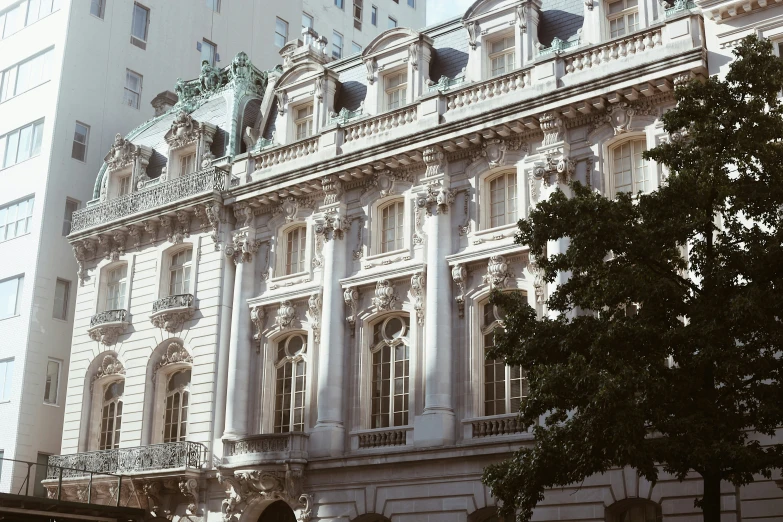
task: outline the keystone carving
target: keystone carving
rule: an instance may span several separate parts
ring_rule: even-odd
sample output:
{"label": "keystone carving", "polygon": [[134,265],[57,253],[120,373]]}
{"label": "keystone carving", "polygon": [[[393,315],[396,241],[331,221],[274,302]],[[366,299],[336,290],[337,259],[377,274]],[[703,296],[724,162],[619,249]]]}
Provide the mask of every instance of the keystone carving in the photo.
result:
{"label": "keystone carving", "polygon": [[394,292],[393,282],[383,279],[377,282],[376,287],[372,301],[372,306],[378,311],[384,311],[391,310],[398,298]]}
{"label": "keystone carving", "polygon": [[[113,145],[111,147],[109,153],[105,156],[104,161],[107,165],[108,170],[113,171],[132,164],[137,156],[140,154],[140,148],[124,138],[121,134],[116,134]],[[104,179],[108,179],[107,175]]]}
{"label": "keystone carving", "polygon": [[262,333],[264,325],[265,319],[265,314],[264,310],[262,306],[254,306],[251,310],[251,320],[254,326],[255,330],[253,337],[254,341],[257,343],[257,350],[262,340]]}
{"label": "keystone carving", "polygon": [[258,470],[246,471],[236,471],[231,475],[217,474],[219,483],[227,486],[227,497],[222,502],[223,521],[227,522],[238,519],[247,504],[259,500],[284,500],[294,511],[296,518],[299,522],[309,522],[312,517],[312,496],[301,492],[301,469],[294,470],[288,469],[283,477],[278,473]]}
{"label": "keystone carving", "polygon": [[484,276],[484,282],[490,285],[490,288],[505,288],[507,281],[513,277],[513,275],[509,270],[508,264],[503,256],[499,255],[491,256],[488,264],[487,275]]}
{"label": "keystone carving", "polygon": [[296,310],[290,301],[284,301],[280,303],[275,320],[275,324],[282,330],[293,326],[296,316]]}
{"label": "keystone carving", "polygon": [[104,377],[120,375],[125,375],[125,369],[121,362],[113,355],[106,355],[102,361],[101,365],[91,379],[91,389],[96,381]]}

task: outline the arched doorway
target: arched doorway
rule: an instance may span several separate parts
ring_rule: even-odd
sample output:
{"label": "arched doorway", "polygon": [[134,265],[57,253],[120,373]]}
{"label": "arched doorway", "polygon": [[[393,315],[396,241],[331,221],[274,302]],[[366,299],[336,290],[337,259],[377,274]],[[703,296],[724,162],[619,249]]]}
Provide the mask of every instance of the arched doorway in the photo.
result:
{"label": "arched doorway", "polygon": [[281,500],[278,500],[270,505],[263,511],[258,520],[258,522],[297,522],[293,511],[288,504]]}

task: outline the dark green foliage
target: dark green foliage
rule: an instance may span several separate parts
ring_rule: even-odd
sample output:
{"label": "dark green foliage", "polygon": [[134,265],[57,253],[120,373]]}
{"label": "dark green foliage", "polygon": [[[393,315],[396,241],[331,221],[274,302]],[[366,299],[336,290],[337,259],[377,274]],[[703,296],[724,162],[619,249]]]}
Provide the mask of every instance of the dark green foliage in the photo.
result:
{"label": "dark green foliage", "polygon": [[[666,132],[678,137],[646,153],[646,157],[669,167],[669,182],[657,191],[634,198],[626,194],[610,200],[577,183],[571,185],[572,197],[558,191],[519,222],[518,244],[526,244],[550,283],[559,271],[572,273],[569,280],[548,297],[549,317],[540,318],[520,295],[495,294],[492,299],[508,313],[505,333],[499,335],[493,357],[503,357],[509,365],[521,365],[529,377],[530,395],[520,414],[526,426],[533,426],[536,441],[503,463],[486,468],[484,479],[509,515],[519,510],[519,520],[528,520],[546,487],[570,485],[614,467],[631,466],[652,482],[661,470],[682,479],[693,470],[704,478],[705,494],[699,502],[706,522],[719,522],[719,481],[747,484],[758,474],[769,477],[773,469],[783,467],[783,447],[769,444],[767,437],[783,424],[783,325],[780,318],[783,307],[783,108],[777,96],[783,88],[783,62],[773,56],[771,43],[748,36],[735,51],[736,57],[725,80],[692,81],[676,89],[677,106],[663,116]],[[567,253],[546,258],[547,241],[570,237]],[[640,306],[636,314],[625,313],[631,303]],[[670,357],[677,363],[672,369],[664,362]]]}

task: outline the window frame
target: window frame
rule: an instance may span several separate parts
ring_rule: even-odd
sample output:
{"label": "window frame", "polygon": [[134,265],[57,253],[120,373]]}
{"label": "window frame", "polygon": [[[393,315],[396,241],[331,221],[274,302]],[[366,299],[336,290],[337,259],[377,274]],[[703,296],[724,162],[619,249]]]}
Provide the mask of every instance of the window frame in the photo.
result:
{"label": "window frame", "polygon": [[[498,36],[488,41],[486,46],[487,68],[487,78],[493,78],[498,77],[509,73],[516,69],[516,39],[514,33],[507,33]],[[502,51],[492,52],[492,46],[498,42],[507,40],[511,40],[511,45],[502,49]],[[493,67],[493,59],[503,58],[504,63],[502,72],[495,73]],[[511,65],[508,64],[508,56],[511,56]]]}
{"label": "window frame", "polygon": [[407,5],[412,8],[414,9],[416,8],[415,1],[416,0],[407,0]]}
{"label": "window frame", "polygon": [[[344,38],[342,34],[338,32],[333,30],[332,49],[332,55],[333,59],[338,60],[343,58],[344,46]],[[340,44],[337,43],[339,39]],[[335,51],[339,50],[339,52]]]}
{"label": "window frame", "polygon": [[362,27],[363,15],[363,0],[353,0],[353,12],[354,28],[361,31]]}
{"label": "window frame", "polygon": [[[364,351],[367,355],[367,366],[370,374],[367,378],[368,394],[367,392],[368,407],[363,409],[367,412],[366,429],[377,430],[410,427],[413,422],[414,405],[410,399],[415,396],[412,389],[415,381],[414,364],[411,322],[411,314],[405,310],[385,314],[368,323],[366,348]],[[391,338],[385,334],[385,327],[394,319],[401,321],[403,327],[401,335]],[[396,349],[402,345],[406,348],[402,359],[396,358]],[[402,393],[395,393],[396,379],[402,379]],[[401,409],[396,409],[395,400],[399,396],[403,396]],[[388,395],[383,395],[383,381],[388,381]],[[397,375],[397,363],[403,363],[402,376]],[[396,413],[404,416],[401,423],[397,424],[395,418]],[[384,361],[384,349],[388,349],[388,361]],[[388,412],[384,412],[383,405],[387,401]],[[382,367],[389,364],[388,373]],[[384,426],[383,417],[388,416]],[[380,359],[380,363],[376,362],[376,357]],[[381,335],[376,335],[376,328]],[[380,391],[376,397],[376,390]]]}
{"label": "window frame", "polygon": [[399,26],[397,19],[391,16],[388,16],[388,18],[387,25],[388,25],[387,29],[391,29],[396,28]]}
{"label": "window frame", "polygon": [[[191,402],[192,374],[192,367],[190,367],[180,368],[172,371],[166,375],[165,383],[163,408],[164,412],[163,419],[163,424],[162,443],[186,441],[189,431],[189,418]],[[186,372],[190,374],[187,384],[181,385],[173,390],[169,390],[172,379],[181,373]],[[179,394],[179,403],[177,409],[177,417],[176,424],[172,423],[166,417],[167,412],[174,409],[174,398]],[[171,438],[171,433],[167,434],[167,428],[174,428],[176,425],[176,438]],[[168,404],[171,397],[172,406],[170,409]]]}
{"label": "window frame", "polygon": [[[45,379],[43,403],[50,406],[59,406],[59,390],[62,374],[63,360],[50,357],[47,360],[47,365]],[[56,381],[54,387],[54,396],[53,400],[48,400],[51,394],[47,394],[47,392],[52,390],[51,382],[49,380],[49,367],[52,363],[56,365]]]}
{"label": "window frame", "polygon": [[[308,268],[307,260],[308,234],[308,228],[306,224],[302,223],[290,227],[286,229],[283,236],[285,239],[284,244],[285,250],[282,254],[283,260],[282,277],[295,276],[307,272]],[[297,243],[298,250],[294,250],[298,254],[297,263],[301,269],[294,270],[294,267],[291,258],[294,249],[290,248],[293,244],[290,238],[293,233],[297,234]],[[300,234],[304,231],[304,235]]]}
{"label": "window frame", "polygon": [[[71,281],[60,278],[56,278],[54,299],[52,315],[54,319],[68,322],[70,293],[71,289]],[[58,301],[57,292],[59,284],[63,284],[65,289],[61,304],[59,308],[62,314],[62,318],[57,315],[58,309]]]}
{"label": "window frame", "polygon": [[[127,310],[128,288],[128,263],[124,262],[118,262],[105,266],[101,271],[101,291],[102,295],[99,298],[99,304],[98,309],[103,312],[113,310]],[[124,269],[124,274],[115,281],[111,281],[111,274]],[[113,286],[117,286],[117,293],[116,297],[110,297]],[[115,307],[111,306],[114,304],[118,305]]]}
{"label": "window frame", "polygon": [[[81,162],[86,163],[90,130],[90,126],[81,122],[76,119],[74,127],[74,135],[72,145],[71,158]],[[84,142],[78,142],[77,139],[78,127],[81,126],[87,131],[84,134]],[[74,157],[74,149],[77,144],[83,146],[82,158]]]}
{"label": "window frame", "polygon": [[[375,252],[380,255],[387,255],[395,253],[405,249],[406,241],[406,208],[404,198],[396,198],[380,204],[377,209],[378,223],[377,229],[378,239],[376,246]],[[394,206],[394,216],[395,222],[393,227],[387,228],[384,216],[384,212],[392,208]],[[393,243],[392,248],[387,249],[387,245],[390,241],[386,240],[385,233],[387,230],[394,231]]]}
{"label": "window frame", "polygon": [[[612,1],[608,0],[605,3],[605,13],[606,33],[607,39],[624,38],[642,29],[642,24],[641,11],[639,7],[639,0],[635,0],[637,5],[631,7],[627,7],[628,0],[616,0]],[[612,22],[619,19],[623,19],[623,32],[613,35],[611,27]],[[610,13],[610,6],[617,3],[622,3],[624,8],[615,13]],[[636,27],[631,31],[628,21],[628,15],[635,15],[636,19]]]}
{"label": "window frame", "polygon": [[[0,72],[0,103],[2,103],[19,96],[51,81],[54,46],[34,54],[8,67]],[[38,64],[40,77],[38,83],[34,83],[24,86],[20,89],[20,69],[24,66],[39,59],[43,60]],[[8,89],[11,84],[13,84],[12,92],[9,94]]]}
{"label": "window frame", "polygon": [[[111,377],[102,379],[96,382],[101,383],[101,392],[99,396],[93,395],[93,401],[100,397],[100,402],[97,408],[92,410],[96,414],[98,427],[97,432],[96,449],[100,451],[118,448],[120,443],[122,430],[122,421],[124,400],[125,382],[124,378]],[[106,399],[106,394],[111,386],[122,385],[122,390],[120,394],[114,396],[110,399]],[[110,430],[105,430],[104,425],[104,420],[112,420],[112,426]],[[114,407],[114,411],[111,417],[107,416],[107,409],[110,413],[112,404]],[[111,434],[111,442],[107,445],[109,434]],[[117,425],[118,418],[120,420],[119,427]],[[108,421],[105,426],[108,427]]]}
{"label": "window frame", "polygon": [[[15,291],[16,292],[16,296],[13,313],[5,316],[0,315],[0,320],[8,319],[20,316],[21,300],[24,289],[24,281],[25,277],[23,273],[15,276],[8,277],[0,280],[0,286],[15,280],[16,284]],[[0,310],[0,314],[3,313],[1,308]]]}
{"label": "window frame", "polygon": [[[404,107],[408,105],[408,92],[409,80],[407,68],[397,68],[383,75],[382,82],[383,94],[382,111],[393,111]],[[387,86],[389,79],[395,77],[404,77],[404,82],[399,83],[390,87]],[[389,97],[395,93],[400,93],[399,104],[393,107]]]}
{"label": "window frame", "polygon": [[[143,75],[140,74],[126,67],[126,77],[124,87],[124,95],[123,99],[124,101],[123,105],[132,108],[136,110],[140,110],[141,102],[141,98],[143,90]],[[132,90],[128,84],[128,78],[133,76],[138,77],[138,92]],[[135,105],[131,105],[128,101],[132,99],[128,99],[128,93],[131,93],[136,96],[136,101]]]}
{"label": "window frame", "polygon": [[[217,62],[218,53],[217,50],[217,44],[211,41],[206,38],[202,38],[201,45],[201,63],[203,64],[204,61],[207,61],[210,65],[215,66]],[[212,49],[211,56],[205,59],[204,52],[205,54],[205,49]]]}
{"label": "window frame", "polygon": [[210,8],[213,12],[218,13],[220,13],[221,9],[221,0],[206,0],[206,4],[208,8]]}
{"label": "window frame", "polygon": [[[272,415],[269,420],[271,428],[270,433],[305,433],[308,426],[308,408],[309,380],[307,375],[309,364],[309,337],[307,331],[297,330],[272,340],[269,344],[272,353],[271,362],[271,381],[275,383],[272,389]],[[291,365],[291,371],[287,378],[291,381],[289,404],[285,407],[285,384],[283,384],[283,396],[278,402],[278,397],[281,392],[278,383],[282,371],[282,381],[286,381],[286,372],[285,367]],[[289,342],[296,337],[301,337],[303,342],[302,347],[299,351],[292,354],[288,349]],[[300,363],[303,363],[302,385],[301,389],[298,388],[296,371]],[[302,406],[297,408],[295,398],[296,393],[302,393]],[[297,424],[295,412],[296,409],[301,409],[301,422]],[[286,412],[288,416],[288,423],[283,422]],[[301,424],[301,431],[295,428]],[[280,421],[278,424],[278,413],[280,413]]]}
{"label": "window frame", "polygon": [[13,385],[15,357],[9,357],[0,360],[0,403],[10,402],[13,391],[10,387]]}
{"label": "window frame", "polygon": [[[63,221],[63,232],[62,236],[65,237],[70,234],[72,226],[73,214],[79,209],[80,205],[80,201],[74,199],[69,197],[66,197]],[[74,206],[73,210],[69,212],[69,204],[72,204]]]}
{"label": "window frame", "polygon": [[[99,19],[104,20],[105,14],[106,0],[91,0],[90,11],[90,15],[91,15]],[[98,8],[98,13],[93,13],[93,7],[97,2]]]}
{"label": "window frame", "polygon": [[619,193],[616,178],[617,174],[615,168],[615,153],[625,145],[631,143],[630,162],[630,191],[623,191],[635,196],[640,193],[648,193],[656,189],[658,184],[657,175],[653,166],[652,162],[642,159],[644,164],[645,176],[644,182],[645,190],[640,192],[637,187],[638,183],[636,177],[637,167],[634,166],[634,143],[643,143],[642,153],[650,148],[646,133],[633,133],[622,138],[605,144],[606,160],[606,171],[609,177],[610,194],[615,198]]}
{"label": "window frame", "polygon": [[[4,205],[0,206],[0,243],[7,241],[29,234],[32,221],[35,204],[35,196],[31,195],[8,203]],[[26,214],[24,218],[24,226],[25,230],[21,233],[17,234],[12,237],[8,237],[8,230],[9,222],[7,221],[8,211],[11,207],[16,207],[13,221],[14,229],[18,228],[19,222],[23,220],[18,217],[18,207],[21,203],[25,203],[25,210]]]}
{"label": "window frame", "polygon": [[[306,102],[292,108],[293,128],[293,142],[310,138],[314,135],[314,125],[315,121],[314,116],[314,104],[311,102]],[[299,118],[299,111],[304,109],[309,109],[310,113],[303,117]],[[305,133],[300,136],[299,126],[307,124],[309,122],[309,126],[305,128]]]}
{"label": "window frame", "polygon": [[[6,169],[35,158],[40,155],[43,144],[43,136],[45,120],[42,118],[12,130],[5,134],[0,136],[0,160],[2,161],[0,170]],[[29,128],[30,130],[28,155],[20,159],[19,152],[22,133]],[[15,139],[14,146],[16,150],[14,159],[12,163],[7,163],[8,157],[10,150],[9,145],[11,139]],[[15,134],[15,138],[11,137]]]}
{"label": "window frame", "polygon": [[[182,295],[193,295],[193,276],[195,272],[195,266],[193,254],[194,250],[192,245],[188,245],[183,248],[179,248],[167,253],[166,282],[165,288],[166,292],[165,296]],[[172,293],[172,279],[174,271],[171,267],[174,267],[173,263],[176,257],[185,253],[190,253],[190,258],[185,260],[182,265],[175,265],[183,269],[183,284],[185,280],[185,270],[187,270],[187,288],[182,287],[187,291],[179,293]]]}
{"label": "window frame", "polygon": [[[281,48],[285,46],[288,41],[289,25],[287,21],[279,17],[275,17],[275,28],[273,42],[276,47]],[[283,25],[285,30],[285,34],[278,33],[279,24]],[[282,38],[282,42],[278,41],[278,37]]]}
{"label": "window frame", "polygon": [[[305,28],[314,29],[314,17],[306,12],[302,11],[302,28]],[[309,20],[309,26],[304,23],[305,19]]]}
{"label": "window frame", "polygon": [[345,0],[334,0],[334,5],[339,8],[339,9],[344,10]]}
{"label": "window frame", "polygon": [[[483,178],[481,182],[482,193],[482,205],[484,208],[482,214],[482,222],[479,227],[479,231],[482,232],[516,225],[520,214],[519,175],[515,169],[506,169],[490,173]],[[504,187],[505,197],[503,201],[504,210],[503,215],[505,221],[503,224],[493,225],[492,183],[504,177]],[[510,213],[509,209],[512,199],[514,203],[513,217],[509,218]],[[514,188],[512,193],[509,186],[509,178],[513,179],[514,183]]]}
{"label": "window frame", "polygon": [[[143,50],[146,50],[149,36],[150,14],[150,8],[149,8],[138,2],[134,2],[131,18],[130,43],[135,46]],[[136,18],[137,8],[145,13],[145,19],[143,33],[143,37],[140,37],[133,33],[136,22]]]}
{"label": "window frame", "polygon": [[378,15],[379,13],[378,8],[376,5],[372,5],[371,8],[371,24],[376,27],[378,26]]}

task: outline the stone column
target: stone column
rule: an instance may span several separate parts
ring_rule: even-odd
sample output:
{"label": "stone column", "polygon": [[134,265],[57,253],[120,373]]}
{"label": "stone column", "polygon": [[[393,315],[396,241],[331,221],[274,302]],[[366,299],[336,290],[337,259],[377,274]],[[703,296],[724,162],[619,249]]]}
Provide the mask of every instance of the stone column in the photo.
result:
{"label": "stone column", "polygon": [[346,243],[343,239],[351,223],[345,217],[345,206],[342,200],[342,184],[336,176],[327,176],[323,181],[323,188],[326,195],[322,209],[323,215],[316,223],[315,233],[323,238],[323,278],[322,282],[323,298],[320,341],[318,349],[317,384],[317,421],[309,440],[308,453],[314,457],[343,455],[345,448],[344,405],[345,328],[343,293],[339,282],[345,275],[348,263]]}
{"label": "stone column", "polygon": [[455,198],[448,186],[449,182],[445,154],[438,146],[424,150],[424,160],[427,165],[424,181],[428,190],[417,198],[417,205],[425,210],[427,216],[426,231],[426,259],[427,267],[426,286],[424,360],[425,382],[425,400],[423,414],[415,419],[414,430],[414,445],[421,447],[450,445],[455,442],[455,419],[452,393],[453,355],[451,313],[451,272],[446,259],[452,247],[449,207]]}
{"label": "stone column", "polygon": [[255,239],[255,229],[251,227],[253,218],[252,208],[240,203],[234,209],[238,225],[244,220],[244,226],[233,233],[233,241],[226,246],[225,253],[236,265],[233,299],[230,342],[229,347],[229,361],[224,438],[239,438],[248,434],[248,409],[249,401],[252,340],[250,309],[246,301],[253,296],[254,284],[254,255],[260,245]]}

